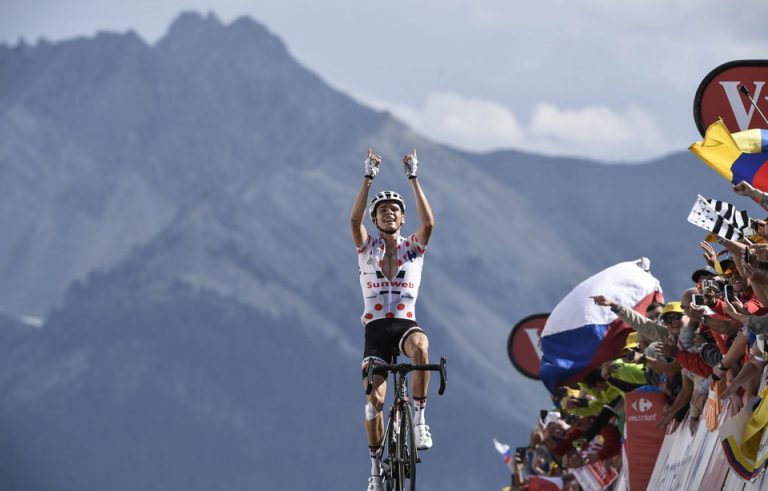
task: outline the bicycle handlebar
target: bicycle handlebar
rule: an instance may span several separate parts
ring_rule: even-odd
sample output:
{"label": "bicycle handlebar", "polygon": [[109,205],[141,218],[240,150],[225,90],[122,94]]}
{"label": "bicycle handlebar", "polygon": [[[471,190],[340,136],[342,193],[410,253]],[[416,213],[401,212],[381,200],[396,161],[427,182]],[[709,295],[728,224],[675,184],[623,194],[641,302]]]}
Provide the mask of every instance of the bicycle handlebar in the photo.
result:
{"label": "bicycle handlebar", "polygon": [[375,368],[389,372],[396,372],[403,376],[412,371],[435,371],[440,373],[440,387],[438,391],[438,395],[443,395],[446,389],[447,377],[446,359],[441,356],[439,364],[435,364],[413,365],[408,363],[388,364],[377,364],[369,362],[367,370],[367,380],[366,395],[371,393],[373,386],[373,377]]}

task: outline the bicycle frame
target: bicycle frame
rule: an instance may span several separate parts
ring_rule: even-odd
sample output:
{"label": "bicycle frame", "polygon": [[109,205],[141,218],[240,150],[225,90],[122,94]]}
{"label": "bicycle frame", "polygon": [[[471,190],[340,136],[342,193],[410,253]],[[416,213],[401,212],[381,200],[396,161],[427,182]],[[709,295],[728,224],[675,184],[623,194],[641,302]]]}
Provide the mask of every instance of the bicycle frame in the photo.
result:
{"label": "bicycle frame", "polygon": [[401,421],[404,416],[403,411],[411,411],[407,384],[407,377],[403,376],[398,376],[398,372],[393,372],[395,391],[394,401],[390,407],[384,431],[384,439],[383,446],[389,449],[382,461],[384,469],[384,474],[390,480],[393,471],[400,462],[399,461],[402,457],[397,455],[398,443],[402,426]]}
{"label": "bicycle frame", "polygon": [[385,427],[383,446],[387,450],[386,456],[381,460],[388,491],[404,491],[405,480],[409,481],[409,490],[415,490],[416,464],[420,461],[415,443],[413,420],[413,411],[409,394],[407,374],[412,371],[437,371],[440,375],[440,386],[438,394],[442,395],[445,390],[447,380],[446,367],[446,360],[442,357],[439,364],[423,365],[412,365],[407,363],[379,364],[369,363],[367,371],[368,382],[365,394],[370,394],[373,386],[373,374],[375,369],[383,369],[393,374],[394,398]]}

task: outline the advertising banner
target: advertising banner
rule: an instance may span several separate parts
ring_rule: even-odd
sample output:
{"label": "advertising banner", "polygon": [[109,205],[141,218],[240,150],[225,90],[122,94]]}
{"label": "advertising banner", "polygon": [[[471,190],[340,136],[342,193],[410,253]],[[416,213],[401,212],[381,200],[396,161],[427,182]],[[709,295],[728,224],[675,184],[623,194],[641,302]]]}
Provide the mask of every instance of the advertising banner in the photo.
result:
{"label": "advertising banner", "polygon": [[697,91],[694,100],[694,120],[702,136],[709,125],[722,118],[728,129],[732,132],[744,131],[749,129],[768,128],[768,124],[762,117],[768,114],[768,86],[768,60],[743,60],[729,62],[717,67],[704,78]]}
{"label": "advertising banner", "polygon": [[572,473],[581,487],[583,491],[602,491],[612,484],[618,477],[618,472],[612,467],[607,467],[601,462],[596,462],[589,465],[574,469]]}
{"label": "advertising banner", "polygon": [[665,431],[657,426],[662,419],[662,411],[666,402],[664,394],[657,392],[630,392],[625,394],[626,440],[626,452],[628,468],[629,487],[630,491],[646,489],[664,441]]}
{"label": "advertising banner", "polygon": [[539,380],[539,372],[542,354],[540,346],[540,335],[550,314],[535,314],[527,317],[523,319],[514,326],[510,334],[507,347],[509,359],[518,371],[525,376],[532,379]]}

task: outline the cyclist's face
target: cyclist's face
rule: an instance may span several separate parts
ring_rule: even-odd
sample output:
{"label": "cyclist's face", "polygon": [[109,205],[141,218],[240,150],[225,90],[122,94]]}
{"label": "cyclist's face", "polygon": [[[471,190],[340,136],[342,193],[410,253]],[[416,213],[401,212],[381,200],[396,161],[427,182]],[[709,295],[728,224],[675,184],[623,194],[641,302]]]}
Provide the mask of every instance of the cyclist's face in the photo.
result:
{"label": "cyclist's face", "polygon": [[390,233],[396,231],[404,221],[404,219],[399,204],[394,202],[385,202],[377,207],[376,212],[376,225],[382,230]]}

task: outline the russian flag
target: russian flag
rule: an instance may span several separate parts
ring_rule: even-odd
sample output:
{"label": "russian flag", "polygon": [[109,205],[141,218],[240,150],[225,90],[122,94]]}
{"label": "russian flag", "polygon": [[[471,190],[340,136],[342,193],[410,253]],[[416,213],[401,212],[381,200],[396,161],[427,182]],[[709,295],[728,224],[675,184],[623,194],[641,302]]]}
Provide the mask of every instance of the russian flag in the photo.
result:
{"label": "russian flag", "polygon": [[610,267],[587,279],[573,289],[552,311],[541,334],[542,357],[539,377],[553,394],[558,386],[571,384],[579,381],[602,363],[617,357],[626,344],[626,339],[632,329],[607,308],[596,305],[590,297],[603,294],[623,305],[631,307],[643,314],[650,303],[663,300],[659,281],[650,272],[650,262],[646,257],[635,261],[624,262]]}
{"label": "russian flag", "polygon": [[731,134],[721,119],[711,124],[705,133],[704,140],[693,144],[689,149],[714,170],[733,184],[745,181],[754,187],[763,191],[768,191],[768,130],[758,129],[753,129]]}
{"label": "russian flag", "polygon": [[510,446],[506,444],[500,442],[494,438],[493,442],[496,449],[502,456],[505,464],[509,467],[514,474],[513,455]]}

